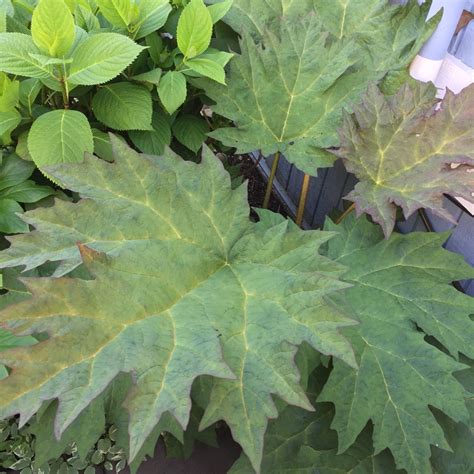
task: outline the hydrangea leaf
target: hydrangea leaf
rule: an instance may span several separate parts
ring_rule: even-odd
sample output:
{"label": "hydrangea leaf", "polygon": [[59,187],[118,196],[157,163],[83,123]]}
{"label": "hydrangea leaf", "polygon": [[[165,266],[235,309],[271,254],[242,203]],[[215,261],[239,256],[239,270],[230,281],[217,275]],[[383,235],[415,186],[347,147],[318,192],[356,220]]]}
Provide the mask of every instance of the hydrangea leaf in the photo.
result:
{"label": "hydrangea leaf", "polygon": [[355,323],[335,311],[325,298],[348,286],[339,280],[343,267],[316,253],[333,233],[296,231],[293,223],[267,212],[256,225],[250,221],[245,185],[232,191],[230,179],[219,160],[206,150],[201,164],[186,162],[169,152],[160,157],[140,155],[115,138],[115,160],[113,164],[89,156],[84,163],[50,166],[46,170],[65,187],[79,193],[84,199],[76,203],[57,202],[52,208],[33,211],[36,229],[29,240],[25,235],[6,252],[27,251],[22,264],[32,267],[53,259],[77,259],[76,241],[91,279],[67,278],[28,278],[23,280],[33,297],[3,310],[0,321],[25,333],[48,333],[50,338],[31,348],[2,352],[0,361],[13,369],[10,377],[0,383],[0,418],[19,412],[23,423],[31,417],[45,400],[59,399],[55,425],[58,437],[119,373],[134,373],[135,382],[125,401],[129,412],[130,456],[132,460],[163,415],[168,412],[185,428],[190,412],[190,389],[195,378],[202,375],[216,376],[204,424],[224,418],[256,467],[260,464],[262,443],[268,417],[278,416],[271,395],[276,394],[285,401],[311,410],[293,361],[297,347],[305,341],[322,353],[335,355],[354,366],[353,351],[337,329]]}
{"label": "hydrangea leaf", "polygon": [[[332,2],[316,1],[286,2],[275,0],[252,2],[248,0],[236,0],[226,19],[239,32],[243,27],[242,54],[232,61],[227,80],[228,87],[209,82],[205,83],[206,92],[216,103],[213,110],[233,121],[236,128],[218,129],[210,135],[243,153],[259,149],[266,155],[279,151],[292,163],[306,173],[316,175],[316,168],[332,166],[334,160],[325,149],[338,146],[340,142],[336,130],[341,124],[343,107],[349,108],[352,102],[357,100],[370,82],[382,79],[386,74],[407,66],[433,28],[435,20],[425,25],[426,6],[419,7],[415,0],[407,6],[388,6],[386,0],[372,0],[369,5],[356,0],[346,0],[340,3],[350,8],[351,14],[358,18],[357,27],[345,27],[346,19]],[[385,42],[391,46],[381,47]],[[383,50],[379,56],[378,49]]]}
{"label": "hydrangea leaf", "polygon": [[[443,249],[445,234],[415,233],[408,235],[393,234],[389,241],[384,240],[379,227],[363,219],[356,220],[351,215],[339,227],[329,223],[327,229],[339,230],[340,234],[329,243],[328,256],[351,268],[345,279],[354,285],[345,292],[348,303],[361,322],[356,328],[344,331],[354,345],[359,366],[357,370],[347,368],[337,361],[319,400],[334,402],[336,410],[333,426],[339,434],[339,452],[345,452],[370,420],[374,425],[374,445],[376,454],[388,447],[394,456],[398,468],[414,473],[430,472],[430,445],[449,449],[442,429],[428,406],[437,408],[455,421],[466,421],[468,414],[464,401],[465,390],[452,373],[467,367],[455,360],[459,352],[473,356],[474,325],[469,316],[473,306],[472,299],[456,290],[450,283],[455,280],[472,277],[474,271],[462,258]],[[425,334],[435,338],[448,349],[453,358],[426,341]]]}
{"label": "hydrangea leaf", "polygon": [[[32,345],[36,343],[36,339],[31,336],[16,336],[10,332],[0,327],[0,351],[4,351],[10,349],[18,347]],[[0,379],[5,378],[8,374],[6,368],[0,364]]]}
{"label": "hydrangea leaf", "polygon": [[[472,124],[474,120],[474,85],[467,88],[457,96],[448,91],[439,111],[433,111],[436,103],[432,86],[420,83],[415,86],[404,85],[395,96],[385,97],[374,84],[368,90],[360,104],[355,107],[353,115],[346,115],[341,134],[342,147],[337,153],[343,158],[346,168],[361,180],[346,198],[355,202],[358,212],[366,212],[382,227],[386,236],[390,235],[394,227],[397,206],[401,207],[406,217],[420,208],[425,208],[442,217],[452,220],[452,216],[442,206],[443,194],[461,196],[470,201],[474,200],[471,194],[474,187],[474,174],[466,171],[474,166],[474,151],[472,135]],[[460,164],[453,169],[450,164]]]}

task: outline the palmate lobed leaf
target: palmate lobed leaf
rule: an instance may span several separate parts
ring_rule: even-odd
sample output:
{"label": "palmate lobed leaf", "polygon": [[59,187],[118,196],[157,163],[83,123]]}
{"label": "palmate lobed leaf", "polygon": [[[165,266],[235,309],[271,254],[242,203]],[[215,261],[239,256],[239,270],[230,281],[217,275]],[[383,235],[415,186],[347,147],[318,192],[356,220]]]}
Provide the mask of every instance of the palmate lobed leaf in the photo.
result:
{"label": "palmate lobed leaf", "polygon": [[314,12],[297,22],[283,19],[278,33],[268,32],[264,39],[264,46],[259,44],[247,33],[241,41],[242,54],[234,58],[231,63],[226,86],[207,81],[205,85],[206,92],[216,104],[213,108],[215,112],[234,121],[237,128],[218,129],[209,135],[229,146],[236,147],[239,154],[259,149],[265,155],[280,151],[301,170],[314,175],[318,167],[332,166],[334,156],[322,149],[337,145],[339,141],[333,131],[337,127],[341,117],[342,107],[348,100],[357,98],[366,83],[365,71],[344,74],[356,61],[354,44],[343,42],[331,44],[322,26]]}
{"label": "palmate lobed leaf", "polygon": [[[336,414],[332,425],[339,435],[339,453],[350,447],[369,421],[374,424],[374,446],[376,454],[389,447],[399,468],[411,473],[430,472],[430,445],[449,450],[442,428],[428,407],[436,408],[455,421],[469,421],[464,399],[466,391],[452,373],[465,369],[465,365],[456,361],[459,352],[473,358],[474,323],[469,316],[474,306],[473,299],[455,290],[450,282],[474,276],[474,270],[459,256],[450,253],[441,247],[447,235],[430,233],[394,234],[386,241],[377,225],[349,216],[340,226],[328,223],[327,230],[338,230],[340,234],[329,242],[328,256],[351,268],[345,279],[354,286],[345,291],[350,310],[360,319],[360,324],[353,329],[344,330],[355,349],[359,368],[355,370],[346,368],[337,361],[318,401],[334,402]],[[428,342],[424,335],[432,336],[451,353],[452,357]]]}
{"label": "palmate lobed leaf", "polygon": [[206,92],[216,103],[213,110],[235,122],[235,128],[218,129],[210,135],[229,146],[236,147],[239,154],[259,149],[266,155],[280,151],[292,163],[306,173],[316,175],[316,168],[332,166],[334,159],[325,149],[340,145],[336,130],[341,125],[343,108],[350,108],[352,102],[357,100],[370,82],[390,78],[392,82],[408,65],[436,24],[438,17],[425,24],[428,3],[422,6],[413,0],[406,6],[392,5],[386,0],[346,0],[334,3],[323,0],[305,0],[289,2],[280,0],[257,2],[249,0],[235,0],[225,19],[236,31],[242,32],[241,53],[231,64],[226,87],[208,81],[205,86]]}
{"label": "palmate lobed leaf", "polygon": [[436,448],[432,448],[432,465],[436,474],[456,474],[460,472],[471,472],[474,467],[474,452],[472,448],[474,445],[474,366],[473,361],[463,357],[462,362],[469,366],[469,369],[460,372],[456,374],[458,379],[465,388],[468,393],[466,403],[470,417],[468,423],[456,423],[448,417],[442,413],[438,412],[436,414],[437,419],[445,432],[447,440],[451,448],[452,452],[447,451]]}
{"label": "palmate lobed leaf", "polygon": [[[394,227],[397,206],[401,207],[406,217],[421,208],[427,208],[439,216],[452,220],[452,216],[442,207],[443,194],[461,196],[471,201],[474,188],[474,174],[466,171],[474,166],[474,151],[472,129],[474,118],[474,85],[468,87],[457,96],[449,91],[441,104],[441,110],[433,111],[437,102],[434,96],[434,87],[417,82],[414,86],[404,85],[395,96],[385,97],[375,85],[371,86],[352,115],[346,115],[344,125],[340,132],[342,147],[337,153],[342,158],[347,169],[356,175],[360,181],[346,198],[355,202],[357,211],[368,213],[383,229],[386,236],[390,235]],[[461,164],[455,168],[451,168],[450,164]]]}
{"label": "palmate lobed leaf", "polygon": [[352,350],[338,332],[338,327],[354,324],[332,307],[325,297],[348,286],[337,279],[344,268],[317,254],[319,246],[333,234],[319,231],[303,232],[278,215],[263,213],[260,223],[250,223],[245,186],[231,191],[230,180],[219,161],[206,150],[201,165],[183,161],[169,151],[162,157],[139,155],[114,138],[115,160],[112,164],[90,157],[82,164],[57,165],[46,170],[65,187],[80,193],[83,198],[78,204],[57,201],[55,206],[28,212],[25,219],[37,229],[14,240],[10,249],[2,252],[3,266],[35,267],[49,260],[62,260],[69,269],[81,263],[76,243],[81,241],[82,260],[93,279],[63,278],[38,278],[24,279],[33,298],[5,309],[0,320],[22,333],[48,332],[49,339],[28,350],[20,349],[2,353],[0,360],[14,370],[0,386],[0,414],[2,418],[19,412],[23,423],[37,411],[44,400],[59,399],[55,423],[56,435],[60,435],[120,372],[133,372],[135,383],[126,400],[129,413],[130,452],[132,460],[163,414],[169,412],[183,427],[188,423],[191,384],[197,376],[207,374],[215,377],[201,428],[224,419],[258,471],[267,420],[278,415],[271,394],[275,394],[287,402],[311,410],[293,361],[297,346],[306,341],[322,353],[334,355],[354,365]]}
{"label": "palmate lobed leaf", "polygon": [[[349,473],[356,474],[393,474],[402,472],[396,470],[393,458],[388,450],[375,455],[372,445],[371,428],[367,427],[360,435],[354,444],[345,452],[341,454],[337,454],[337,434],[331,427],[331,422],[334,416],[334,409],[329,403],[315,403],[315,412],[309,412],[297,407],[285,406],[280,410],[279,418],[270,422],[265,437],[264,453],[261,470],[262,474],[345,474]],[[309,376],[307,392],[309,400],[316,400],[328,378],[329,370],[320,365]],[[248,459],[243,453],[230,470],[228,474],[252,474],[252,468]]]}

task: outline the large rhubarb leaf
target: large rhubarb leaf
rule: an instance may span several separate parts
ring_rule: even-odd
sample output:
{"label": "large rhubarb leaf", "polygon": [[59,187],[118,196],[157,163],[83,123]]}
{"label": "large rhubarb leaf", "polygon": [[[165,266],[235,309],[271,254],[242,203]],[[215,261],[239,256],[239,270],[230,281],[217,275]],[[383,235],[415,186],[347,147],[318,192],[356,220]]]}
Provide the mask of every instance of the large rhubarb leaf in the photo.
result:
{"label": "large rhubarb leaf", "polygon": [[[397,206],[401,207],[406,217],[420,208],[427,208],[442,217],[453,220],[450,215],[443,207],[443,194],[461,196],[471,201],[474,187],[474,174],[466,171],[474,166],[474,151],[472,129],[474,118],[474,85],[467,88],[457,96],[448,91],[439,111],[434,111],[436,103],[432,86],[420,83],[413,86],[404,85],[395,96],[385,97],[374,84],[368,90],[360,104],[354,108],[354,114],[346,116],[344,126],[340,133],[343,146],[337,153],[343,158],[346,168],[361,180],[346,198],[355,202],[357,211],[369,213],[374,220],[381,225],[386,236],[390,235],[394,227]],[[454,168],[450,164],[461,164]]]}
{"label": "large rhubarb leaf", "polygon": [[474,471],[474,452],[473,448],[474,444],[474,366],[473,361],[463,357],[462,361],[469,365],[469,369],[459,372],[457,377],[469,393],[466,402],[470,417],[469,422],[465,424],[461,422],[456,423],[452,420],[442,413],[437,412],[437,418],[446,433],[446,437],[452,451],[448,451],[437,448],[433,448],[432,462],[435,474],[455,474]]}
{"label": "large rhubarb leaf", "polygon": [[[355,349],[359,368],[354,370],[335,361],[333,370],[319,400],[334,402],[336,411],[333,426],[339,434],[339,452],[345,452],[370,420],[374,425],[374,445],[376,454],[388,447],[392,452],[398,467],[412,473],[430,473],[430,445],[449,450],[443,431],[428,407],[435,407],[456,422],[468,420],[468,414],[464,400],[465,390],[452,374],[467,367],[455,360],[459,352],[473,357],[474,324],[469,317],[474,300],[458,291],[451,285],[452,281],[473,276],[474,271],[460,256],[450,253],[441,247],[447,235],[429,233],[393,234],[389,240],[384,240],[380,228],[364,219],[356,220],[351,215],[340,226],[328,224],[327,229],[339,230],[340,234],[329,243],[328,256],[351,268],[345,279],[354,285],[345,292],[349,307],[361,321],[357,328],[345,330]],[[451,353],[453,358],[426,341],[425,334],[433,337]]]}
{"label": "large rhubarb leaf", "polygon": [[247,0],[235,0],[226,20],[238,31],[242,31],[241,55],[232,60],[226,87],[207,80],[204,86],[208,95],[216,102],[215,111],[233,121],[235,127],[216,130],[210,135],[228,146],[236,147],[239,154],[259,149],[266,155],[279,151],[291,162],[305,172],[314,175],[317,168],[331,166],[334,160],[324,149],[340,145],[336,130],[342,123],[342,110],[358,99],[369,83],[397,73],[407,66],[433,28],[436,20],[425,25],[427,4],[421,7],[413,0],[406,6],[389,6],[387,0],[373,0],[367,3],[356,0],[345,0],[337,5],[324,0],[293,2],[274,0],[259,2]]}
{"label": "large rhubarb leaf", "polygon": [[[314,474],[345,474],[349,473],[360,474],[372,473],[377,474],[393,474],[397,472],[393,459],[388,450],[376,455],[373,451],[371,433],[371,429],[365,429],[354,444],[345,453],[337,454],[337,434],[330,427],[335,411],[329,403],[316,403],[314,412],[308,412],[296,407],[286,406],[281,412],[279,418],[270,422],[265,438],[264,453],[261,470],[261,474]],[[309,400],[315,400],[319,394],[322,386],[327,378],[327,370],[320,366],[311,376],[308,392]],[[247,457],[243,453],[228,474],[251,474],[253,470]]]}
{"label": "large rhubarb leaf", "polygon": [[342,108],[349,100],[357,98],[365,87],[369,78],[365,70],[353,72],[347,71],[357,60],[355,43],[342,41],[331,44],[321,22],[313,15],[295,22],[283,20],[277,33],[268,32],[264,39],[264,46],[258,43],[249,35],[245,35],[241,42],[241,55],[234,58],[231,64],[226,86],[207,81],[205,86],[207,94],[216,102],[214,111],[234,121],[236,127],[219,129],[209,134],[229,146],[236,147],[239,154],[259,149],[266,155],[279,151],[285,154],[286,158],[304,171],[314,175],[318,167],[330,167],[336,158],[323,149],[339,144],[336,131],[342,116]]}
{"label": "large rhubarb leaf", "polygon": [[259,224],[250,222],[245,185],[232,191],[230,180],[221,163],[207,150],[200,165],[184,161],[169,151],[161,158],[138,154],[114,138],[115,163],[109,163],[89,156],[84,163],[49,166],[46,171],[65,187],[79,193],[84,198],[76,204],[59,201],[51,208],[28,212],[25,219],[34,221],[35,231],[13,240],[12,247],[4,252],[12,257],[8,265],[36,266],[47,260],[69,259],[76,264],[79,249],[90,278],[29,278],[23,280],[33,297],[3,310],[0,321],[25,333],[48,333],[50,338],[31,348],[2,352],[0,361],[14,370],[0,385],[0,418],[19,412],[23,423],[30,418],[45,400],[59,399],[55,422],[58,437],[120,372],[133,373],[135,382],[126,399],[129,414],[130,456],[132,460],[163,415],[168,411],[184,428],[189,420],[191,384],[198,375],[216,376],[203,426],[224,418],[257,469],[260,463],[263,439],[268,418],[278,416],[271,395],[276,394],[288,403],[311,409],[293,361],[297,346],[305,341],[324,354],[333,354],[354,365],[352,350],[337,328],[354,323],[334,310],[325,297],[348,285],[337,279],[344,268],[317,253],[319,246],[330,238],[332,233],[295,231],[295,225],[272,213],[264,213]]}
{"label": "large rhubarb leaf", "polygon": [[360,48],[360,54],[368,68],[375,72],[392,73],[408,66],[426,40],[432,33],[440,18],[439,14],[425,22],[429,10],[432,2],[428,1],[419,6],[418,0],[409,0],[405,6],[401,2],[391,2],[387,0],[342,0],[335,2],[328,2],[324,0],[313,0],[315,8],[325,27],[333,36],[337,40],[345,39],[357,42]]}
{"label": "large rhubarb leaf", "polygon": [[[224,16],[224,21],[230,25],[235,31],[242,35],[250,34],[257,39],[263,37],[268,30],[277,30],[282,19],[283,18],[299,19],[309,12],[314,11],[314,0],[300,0],[296,1],[276,0],[255,1],[249,0],[233,0],[231,10]],[[215,4],[222,0],[209,0],[207,3]]]}

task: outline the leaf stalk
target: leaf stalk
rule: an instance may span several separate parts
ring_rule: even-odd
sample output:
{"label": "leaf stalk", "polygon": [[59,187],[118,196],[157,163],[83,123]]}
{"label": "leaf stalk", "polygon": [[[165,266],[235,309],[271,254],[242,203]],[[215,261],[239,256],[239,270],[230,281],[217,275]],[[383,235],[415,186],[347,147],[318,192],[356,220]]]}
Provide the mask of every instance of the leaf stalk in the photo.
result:
{"label": "leaf stalk", "polygon": [[303,180],[302,188],[301,190],[299,203],[297,211],[296,221],[295,221],[297,225],[301,227],[303,221],[304,213],[305,208],[309,189],[310,185],[311,176],[305,173]]}
{"label": "leaf stalk", "polygon": [[355,209],[355,203],[353,203],[339,216],[340,217],[336,219],[335,224],[338,225]]}
{"label": "leaf stalk", "polygon": [[279,151],[277,151],[274,156],[274,159],[272,165],[271,171],[267,185],[264,199],[263,203],[263,207],[264,209],[268,209],[269,204],[272,192],[274,179],[277,171],[280,158],[281,155]]}

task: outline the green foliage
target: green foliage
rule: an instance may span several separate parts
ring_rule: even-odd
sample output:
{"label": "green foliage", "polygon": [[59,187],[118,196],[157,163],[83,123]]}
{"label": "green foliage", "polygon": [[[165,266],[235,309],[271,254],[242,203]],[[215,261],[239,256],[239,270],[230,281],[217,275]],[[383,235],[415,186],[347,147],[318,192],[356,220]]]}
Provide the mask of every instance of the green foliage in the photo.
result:
{"label": "green foliage", "polygon": [[206,134],[209,130],[208,126],[205,120],[191,115],[182,115],[173,123],[173,132],[177,140],[192,151],[196,152],[200,149]]}
{"label": "green foliage", "polygon": [[[115,139],[116,152],[114,165],[90,157],[84,164],[57,165],[46,169],[57,181],[88,198],[76,204],[59,201],[52,209],[39,209],[29,214],[39,231],[24,236],[1,255],[27,252],[22,261],[30,268],[41,264],[43,259],[82,262],[95,278],[92,282],[76,278],[50,279],[28,279],[27,286],[35,297],[2,314],[2,322],[25,320],[29,332],[46,332],[51,336],[30,353],[1,354],[0,360],[8,366],[18,367],[25,356],[35,361],[28,372],[14,372],[0,387],[2,398],[0,410],[1,417],[20,412],[27,418],[40,408],[41,399],[59,398],[61,406],[54,425],[61,434],[121,371],[142,373],[127,400],[129,414],[130,454],[132,461],[165,411],[173,415],[184,428],[188,424],[191,382],[199,375],[213,375],[215,379],[201,426],[206,427],[223,418],[254,464],[259,466],[267,419],[277,415],[270,393],[275,393],[289,403],[311,409],[291,362],[297,346],[305,340],[323,353],[335,355],[350,364],[354,364],[351,350],[336,328],[354,323],[338,313],[324,297],[346,286],[336,279],[343,269],[315,252],[331,235],[321,231],[302,232],[278,216],[264,214],[258,224],[250,223],[245,187],[233,190],[220,162],[206,151],[199,166],[167,153],[160,158],[140,156]],[[151,278],[158,286],[134,302],[128,295],[146,289]],[[65,344],[78,349],[64,354],[58,349]],[[23,386],[24,396],[17,396],[16,386]],[[82,333],[97,335],[84,342]],[[85,376],[90,380],[85,387],[81,381]],[[101,295],[92,301],[90,294]],[[57,363],[64,367],[58,374]],[[268,370],[258,370],[264,363]],[[52,363],[51,353],[58,354]]]}
{"label": "green foliage", "polygon": [[[166,146],[170,145],[171,141],[171,129],[167,118],[163,113],[155,112],[153,116],[151,125],[153,130],[149,131],[133,131],[129,132],[129,137],[136,148],[142,152],[153,155],[163,155]],[[202,144],[204,137],[200,135],[201,140],[200,145]]]}
{"label": "green foliage", "polygon": [[[302,474],[314,472],[315,467],[322,474],[372,473],[377,474],[393,474],[402,472],[396,470],[393,459],[387,450],[375,455],[372,447],[371,430],[367,427],[354,444],[343,454],[337,454],[337,436],[330,426],[335,413],[330,404],[324,403],[315,403],[315,412],[309,412],[296,407],[285,406],[280,413],[279,418],[270,422],[265,438],[265,447],[261,470],[261,474],[282,474],[288,472]],[[307,392],[308,398],[312,401],[316,400],[328,375],[328,371],[321,364],[310,377]],[[247,458],[243,454],[228,473],[233,474],[250,474],[254,472]]]}
{"label": "green foliage", "polygon": [[31,27],[32,38],[37,47],[45,54],[51,57],[65,57],[73,45],[75,37],[74,17],[63,0],[40,0],[34,11],[32,18]]}
{"label": "green foliage", "polygon": [[213,22],[209,11],[204,4],[203,0],[191,0],[189,4],[184,8],[178,23],[177,36],[178,46],[180,50],[184,55],[184,61],[191,58],[198,56],[206,51],[210,44],[212,35],[212,28]]}
{"label": "green foliage", "polygon": [[[12,333],[4,329],[0,328],[0,351],[3,351],[16,348],[18,347],[31,345],[36,343],[36,340],[31,336],[25,336],[21,337],[13,335]],[[7,377],[8,373],[6,368],[2,365],[0,365],[0,380]]]}
{"label": "green foliage", "polygon": [[[102,467],[109,471],[117,473],[123,471],[126,466],[125,450],[115,443],[116,429],[113,425],[104,433],[100,433],[100,438],[95,441],[83,458],[79,453],[79,449],[75,440],[63,445],[50,437],[50,445],[44,445],[41,431],[53,428],[48,424],[41,424],[42,417],[38,421],[25,427],[18,428],[18,418],[13,418],[0,422],[0,468],[12,469],[21,474],[42,473],[47,474],[66,473],[77,474],[81,472],[87,474],[96,474],[96,467]],[[48,454],[56,457],[41,463],[40,452],[43,457]]]}
{"label": "green foliage", "polygon": [[[214,110],[235,123],[236,127],[220,129],[210,134],[225,145],[235,147],[238,153],[246,153],[259,148],[266,155],[280,151],[291,162],[306,173],[315,176],[317,168],[331,166],[335,159],[325,149],[339,145],[336,129],[341,124],[343,108],[358,98],[370,82],[380,80],[389,73],[407,66],[433,28],[435,22],[425,25],[426,6],[420,7],[413,0],[408,7],[396,6],[388,8],[384,0],[372,0],[368,9],[367,2],[347,1],[341,3],[351,7],[351,16],[356,15],[357,21],[351,22],[329,2],[316,0],[313,7],[305,2],[284,2],[277,0],[258,2],[247,0],[235,0],[233,9],[226,18],[239,32],[242,24],[247,26],[242,32],[241,55],[232,62],[227,87],[210,82],[205,86],[207,94],[216,102]],[[332,23],[328,32],[329,19]]]}
{"label": "green foliage", "polygon": [[74,56],[67,79],[73,84],[80,85],[92,85],[105,83],[113,79],[138,56],[142,48],[124,36],[114,33],[98,33],[82,41],[74,52]]}
{"label": "green foliage", "polygon": [[[354,114],[346,116],[344,126],[340,132],[342,145],[337,154],[343,158],[346,168],[361,180],[346,198],[355,202],[358,212],[366,212],[381,225],[387,237],[392,232],[395,222],[397,205],[401,207],[407,218],[419,208],[426,208],[451,221],[450,213],[443,208],[443,194],[458,195],[472,201],[473,177],[466,170],[474,165],[474,152],[472,137],[472,128],[474,104],[474,86],[467,87],[458,97],[449,91],[441,105],[441,110],[435,112],[436,101],[434,86],[418,83],[412,86],[407,85],[401,88],[395,96],[385,97],[375,85],[371,86],[363,97],[362,102],[354,108]],[[450,164],[460,164],[455,168],[450,168]]]}
{"label": "green foliage", "polygon": [[[435,407],[457,422],[469,422],[468,413],[464,402],[465,390],[452,374],[467,367],[455,360],[460,352],[473,358],[474,323],[469,316],[473,307],[471,298],[457,291],[450,283],[454,280],[473,277],[474,271],[460,256],[451,255],[441,247],[446,237],[442,234],[416,233],[405,236],[395,234],[386,242],[376,226],[363,219],[348,217],[340,227],[328,223],[327,230],[339,230],[340,234],[329,242],[328,256],[350,269],[344,278],[354,286],[345,291],[348,303],[360,322],[359,326],[344,331],[354,347],[359,368],[354,370],[337,361],[319,400],[333,402],[337,412],[332,425],[339,435],[339,452],[343,452],[352,445],[369,420],[374,424],[374,446],[376,453],[389,447],[399,468],[411,472],[430,472],[430,444],[445,449],[449,449],[442,430],[428,406]],[[451,357],[428,342],[424,335],[431,336],[448,350]]]}
{"label": "green foliage", "polygon": [[151,129],[152,114],[153,112],[151,95],[145,87],[124,82],[120,82],[102,86],[94,97],[92,105],[93,110],[97,119],[112,129],[119,130],[147,130]]}
{"label": "green foliage", "polygon": [[83,159],[84,152],[93,152],[93,135],[88,121],[85,115],[78,111],[66,110],[55,110],[42,115],[34,122],[28,135],[28,149],[35,164],[41,169],[48,165],[56,163],[68,163],[81,162]]}
{"label": "green foliage", "polygon": [[[201,0],[197,0],[174,9],[168,0],[122,0],[104,1],[84,0],[39,0],[30,2],[7,2],[5,9],[5,26],[0,33],[0,145],[15,145],[23,157],[31,157],[40,170],[49,163],[80,162],[86,153],[94,152],[91,128],[105,134],[110,130],[156,132],[160,138],[160,150],[171,142],[169,135],[174,120],[179,118],[178,109],[183,108],[183,115],[198,114],[204,100],[190,82],[200,77],[210,77],[221,83],[225,82],[224,68],[233,55],[209,47],[213,38],[213,25],[232,5],[228,2],[208,9]],[[163,110],[172,116],[161,131],[152,126],[152,116],[163,116]],[[169,21],[170,15],[176,18],[177,31]],[[200,133],[201,145],[206,137]],[[71,133],[77,126],[78,136]],[[104,151],[97,148],[96,153],[100,154]],[[98,147],[103,143],[96,140]]]}
{"label": "green foliage", "polygon": [[158,94],[165,110],[170,114],[172,114],[185,102],[187,93],[186,77],[183,73],[176,71],[170,71],[163,76],[158,87]]}
{"label": "green foliage", "polygon": [[[93,473],[96,466],[116,473],[128,466],[133,474],[162,438],[168,457],[189,457],[197,440],[216,446],[216,429],[225,423],[243,450],[231,473],[465,473],[472,471],[474,301],[453,288],[452,281],[474,277],[472,268],[442,248],[447,234],[392,234],[397,205],[408,215],[422,207],[444,215],[439,202],[443,193],[470,197],[474,183],[466,168],[474,164],[470,146],[473,87],[456,97],[449,93],[438,112],[431,87],[409,80],[407,66],[440,17],[424,24],[429,2],[421,6],[414,0],[402,7],[386,0],[296,0],[171,0],[0,0],[0,231],[0,235],[2,279],[0,310],[0,466],[27,473]],[[256,174],[245,158],[231,156],[235,148],[238,153],[260,150],[264,155],[279,151],[310,175],[340,157],[360,181],[350,196],[357,210],[369,213],[376,223],[345,213],[339,226],[329,222],[324,230],[304,231],[278,214],[251,210],[239,170]],[[47,177],[63,189],[59,191],[43,185]]]}
{"label": "green foliage", "polygon": [[52,195],[55,192],[48,186],[39,185],[30,179],[35,167],[33,163],[22,160],[16,155],[12,153],[2,157],[0,168],[0,232],[9,233],[13,233],[28,232],[28,226],[18,215],[23,213],[23,209],[19,203],[34,203],[39,201],[48,196]]}

